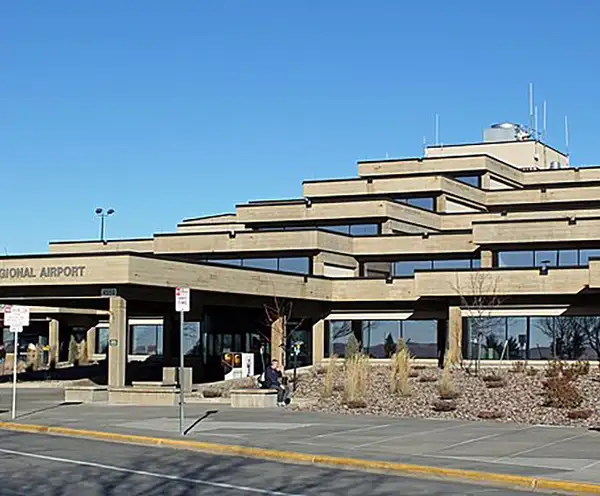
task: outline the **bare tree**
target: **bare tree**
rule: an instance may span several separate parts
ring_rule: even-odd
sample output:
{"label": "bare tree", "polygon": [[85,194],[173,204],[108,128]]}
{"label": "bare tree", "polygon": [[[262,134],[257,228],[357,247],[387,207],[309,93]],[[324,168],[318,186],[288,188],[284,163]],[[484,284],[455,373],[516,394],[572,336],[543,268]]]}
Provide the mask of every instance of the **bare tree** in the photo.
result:
{"label": "bare tree", "polygon": [[[493,316],[492,310],[501,306],[504,300],[499,291],[497,277],[488,271],[457,272],[456,282],[453,286],[453,290],[460,300],[460,308],[468,313],[470,333],[469,346],[476,345],[476,353],[470,352],[471,358],[468,369],[475,364],[475,372],[479,372],[482,348],[489,340],[493,341],[496,336],[496,332],[503,319]],[[462,344],[463,340],[462,325],[453,325],[450,330],[450,344],[446,364],[464,366],[462,352]]]}
{"label": "bare tree", "polygon": [[[550,347],[550,353],[552,358],[563,359],[579,359],[585,352],[586,341],[588,338],[588,326],[593,323],[586,317],[557,316],[553,317],[547,317],[539,320],[536,325],[540,332],[546,336],[551,340]],[[593,330],[590,334],[592,336]]]}
{"label": "bare tree", "polygon": [[600,360],[600,318],[593,316],[588,316],[586,317],[581,317],[583,326],[583,331],[586,337],[587,344],[596,355],[596,359]]}
{"label": "bare tree", "polygon": [[292,351],[296,339],[296,335],[304,323],[304,319],[298,320],[291,329],[288,324],[292,322],[293,310],[293,303],[291,300],[274,297],[272,304],[265,304],[264,307],[267,323],[270,328],[270,336],[262,335],[271,345],[271,358],[279,360],[285,368],[288,352]]}

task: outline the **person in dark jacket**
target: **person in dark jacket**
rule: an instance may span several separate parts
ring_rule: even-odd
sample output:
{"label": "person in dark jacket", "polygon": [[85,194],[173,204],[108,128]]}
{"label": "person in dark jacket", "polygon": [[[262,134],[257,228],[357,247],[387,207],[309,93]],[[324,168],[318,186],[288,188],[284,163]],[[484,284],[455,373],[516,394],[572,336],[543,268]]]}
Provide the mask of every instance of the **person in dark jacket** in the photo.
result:
{"label": "person in dark jacket", "polygon": [[282,383],[282,377],[283,375],[277,359],[272,359],[270,366],[268,366],[265,372],[265,387],[271,389],[277,389],[277,402],[279,406],[284,406],[285,389]]}

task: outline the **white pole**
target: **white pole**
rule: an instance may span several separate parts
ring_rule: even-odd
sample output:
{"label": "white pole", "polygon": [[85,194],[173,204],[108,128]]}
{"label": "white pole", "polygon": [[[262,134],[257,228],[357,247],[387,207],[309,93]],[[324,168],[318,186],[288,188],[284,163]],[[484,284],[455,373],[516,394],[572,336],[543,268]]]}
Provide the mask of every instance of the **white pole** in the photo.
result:
{"label": "white pole", "polygon": [[184,372],[184,321],[185,315],[184,311],[180,311],[180,371],[179,375],[180,385],[179,413],[179,422],[180,434],[184,436],[184,387],[185,383]]}
{"label": "white pole", "polygon": [[14,332],[14,341],[13,364],[13,375],[12,408],[12,419],[15,420],[16,418],[16,404],[17,382],[18,355],[18,332]]}

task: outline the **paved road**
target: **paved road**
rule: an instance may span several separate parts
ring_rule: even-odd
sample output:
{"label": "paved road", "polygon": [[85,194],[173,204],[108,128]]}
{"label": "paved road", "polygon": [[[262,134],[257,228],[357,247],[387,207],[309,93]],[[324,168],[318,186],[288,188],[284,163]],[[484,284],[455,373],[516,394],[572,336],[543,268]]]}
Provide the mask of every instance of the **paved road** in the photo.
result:
{"label": "paved road", "polygon": [[517,496],[529,493],[465,484],[343,471],[259,461],[233,457],[216,456],[162,448],[149,449],[144,447],[41,435],[0,432],[0,455],[3,476],[0,494],[7,496],[42,496],[153,495],[169,496],[200,495],[238,496],[252,494],[271,496],[380,495],[512,495]]}

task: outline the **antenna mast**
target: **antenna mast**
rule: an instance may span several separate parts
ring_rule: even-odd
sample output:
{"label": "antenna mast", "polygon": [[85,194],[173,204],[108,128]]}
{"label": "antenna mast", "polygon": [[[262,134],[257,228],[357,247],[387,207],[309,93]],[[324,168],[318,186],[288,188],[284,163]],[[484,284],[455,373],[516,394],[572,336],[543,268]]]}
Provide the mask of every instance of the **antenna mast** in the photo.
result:
{"label": "antenna mast", "polygon": [[534,92],[533,83],[529,83],[529,127],[530,133],[533,129],[534,125]]}
{"label": "antenna mast", "polygon": [[542,140],[545,144],[546,141],[547,131],[547,103],[545,99],[543,102],[543,114],[542,135]]}
{"label": "antenna mast", "polygon": [[566,152],[568,158],[570,154],[569,146],[570,148],[569,137],[569,132],[568,117],[569,116],[565,115],[565,121],[564,119],[565,125],[565,138]]}
{"label": "antenna mast", "polygon": [[434,131],[435,143],[436,146],[439,145],[439,115],[437,112],[435,115]]}
{"label": "antenna mast", "polygon": [[539,106],[535,105],[534,109],[534,136],[535,140],[538,140],[539,136],[538,127],[538,107]]}

